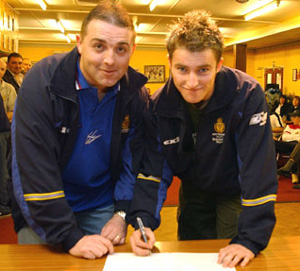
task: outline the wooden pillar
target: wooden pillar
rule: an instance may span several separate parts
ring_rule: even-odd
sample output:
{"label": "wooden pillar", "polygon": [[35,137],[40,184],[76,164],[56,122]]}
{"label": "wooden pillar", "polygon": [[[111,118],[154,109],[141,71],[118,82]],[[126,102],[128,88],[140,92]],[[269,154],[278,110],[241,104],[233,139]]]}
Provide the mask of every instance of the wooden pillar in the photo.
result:
{"label": "wooden pillar", "polygon": [[244,72],[246,72],[246,68],[247,52],[247,45],[245,44],[235,44],[233,49],[234,55],[234,68],[238,69]]}

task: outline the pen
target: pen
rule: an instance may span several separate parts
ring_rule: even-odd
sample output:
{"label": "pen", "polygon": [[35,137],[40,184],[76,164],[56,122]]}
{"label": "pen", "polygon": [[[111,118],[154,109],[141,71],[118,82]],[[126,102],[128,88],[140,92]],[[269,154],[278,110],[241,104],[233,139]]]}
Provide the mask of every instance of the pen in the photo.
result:
{"label": "pen", "polygon": [[144,241],[146,243],[148,242],[144,227],[143,223],[140,217],[137,217],[137,219],[138,225]]}

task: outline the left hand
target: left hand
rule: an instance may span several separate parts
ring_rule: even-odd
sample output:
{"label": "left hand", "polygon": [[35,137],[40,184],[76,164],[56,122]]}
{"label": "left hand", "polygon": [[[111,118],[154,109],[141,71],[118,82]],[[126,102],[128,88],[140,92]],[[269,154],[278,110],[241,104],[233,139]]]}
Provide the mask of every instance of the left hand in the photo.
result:
{"label": "left hand", "polygon": [[113,244],[114,245],[121,245],[125,243],[126,233],[127,235],[127,225],[125,221],[119,215],[115,214],[114,214],[112,218],[106,223],[101,232],[101,236],[102,236],[110,240]]}
{"label": "left hand", "polygon": [[230,244],[224,248],[220,249],[218,259],[218,264],[222,264],[224,268],[225,267],[231,267],[229,268],[235,267],[239,262],[241,267],[243,267],[247,265],[255,256],[253,252],[245,247],[239,244]]}

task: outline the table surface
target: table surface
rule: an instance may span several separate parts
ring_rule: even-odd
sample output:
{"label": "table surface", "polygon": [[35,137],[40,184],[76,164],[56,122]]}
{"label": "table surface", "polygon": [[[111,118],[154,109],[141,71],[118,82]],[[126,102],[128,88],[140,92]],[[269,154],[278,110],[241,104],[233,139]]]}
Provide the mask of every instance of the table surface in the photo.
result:
{"label": "table surface", "polygon": [[[59,248],[55,248],[44,245],[0,245],[0,270],[11,271],[28,270],[33,271],[37,270],[42,271],[80,271],[101,271],[104,266],[106,257],[95,260],[88,260],[74,257],[65,253]],[[237,270],[266,271],[300,271],[300,236],[284,236],[280,238],[272,238],[268,247],[261,253],[245,268],[237,267]],[[190,252],[217,253],[219,249],[227,245],[229,240],[201,240],[197,241],[158,242],[156,242],[154,252]],[[131,252],[130,245],[126,244],[122,246],[115,247],[115,252]]]}

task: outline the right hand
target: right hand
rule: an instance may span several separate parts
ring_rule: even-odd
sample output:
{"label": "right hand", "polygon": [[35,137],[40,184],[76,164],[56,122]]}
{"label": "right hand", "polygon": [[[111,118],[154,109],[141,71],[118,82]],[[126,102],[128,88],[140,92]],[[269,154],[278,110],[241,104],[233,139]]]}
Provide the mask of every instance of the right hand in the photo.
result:
{"label": "right hand", "polygon": [[108,253],[113,253],[114,251],[113,246],[110,240],[99,235],[95,234],[96,235],[86,235],[77,242],[69,251],[70,254],[77,257],[82,257],[88,259],[93,259],[100,258]]}
{"label": "right hand", "polygon": [[145,231],[148,241],[146,244],[142,238],[142,236],[140,230],[135,230],[130,238],[130,241],[132,249],[135,255],[140,256],[146,256],[150,255],[151,250],[153,247],[156,240],[155,241],[155,236],[153,231],[149,228],[145,227]]}

